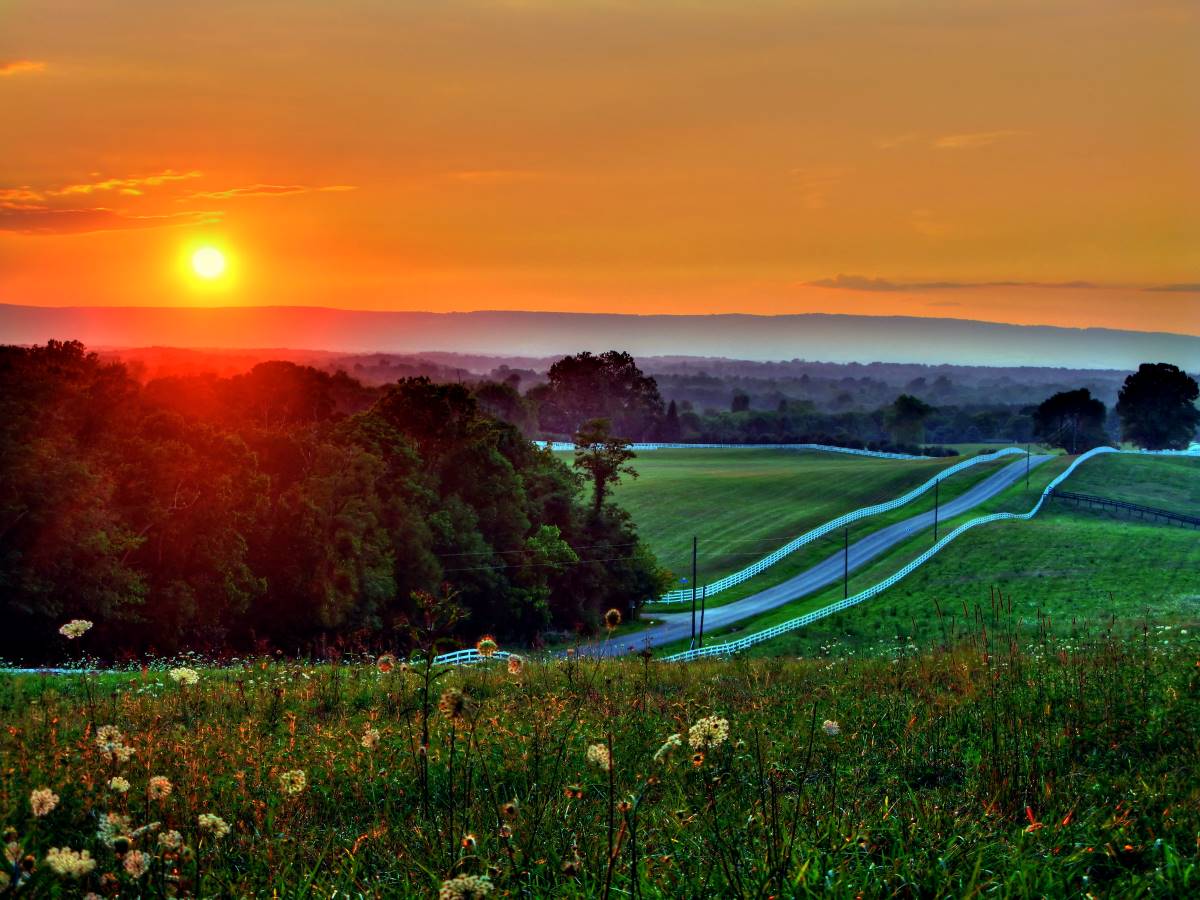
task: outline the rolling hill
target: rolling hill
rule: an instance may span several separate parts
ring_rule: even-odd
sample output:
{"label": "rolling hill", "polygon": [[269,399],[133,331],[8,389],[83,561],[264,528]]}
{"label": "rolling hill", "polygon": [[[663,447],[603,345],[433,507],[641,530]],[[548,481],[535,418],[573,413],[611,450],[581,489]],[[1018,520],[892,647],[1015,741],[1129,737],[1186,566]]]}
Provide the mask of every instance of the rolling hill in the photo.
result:
{"label": "rolling hill", "polygon": [[734,315],[645,316],[505,311],[451,313],[358,311],[312,307],[43,307],[0,305],[0,342],[23,344],[74,338],[94,348],[151,346],[251,348],[280,347],[343,351],[416,352],[432,350],[541,356],[618,347],[639,356],[662,355],[722,356],[758,360],[802,358],[829,361],[939,362],[978,365],[1024,365],[1130,369],[1147,360],[1170,362],[1189,370],[1200,369],[1200,337],[1194,335],[1015,325],[954,319],[813,314],[772,316]]}

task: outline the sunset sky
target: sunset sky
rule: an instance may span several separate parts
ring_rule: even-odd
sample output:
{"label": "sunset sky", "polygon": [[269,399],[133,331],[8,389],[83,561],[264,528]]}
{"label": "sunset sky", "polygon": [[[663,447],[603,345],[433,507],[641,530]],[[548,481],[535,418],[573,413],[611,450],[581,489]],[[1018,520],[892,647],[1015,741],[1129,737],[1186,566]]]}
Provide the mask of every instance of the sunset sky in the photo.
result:
{"label": "sunset sky", "polygon": [[[1078,0],[874,0],[527,0],[166,2],[162,0],[0,0],[0,303],[44,305],[321,305],[356,309],[899,314],[1200,333],[1200,5],[1193,2]],[[228,267],[210,282],[195,276],[187,260],[201,246],[221,250]]]}

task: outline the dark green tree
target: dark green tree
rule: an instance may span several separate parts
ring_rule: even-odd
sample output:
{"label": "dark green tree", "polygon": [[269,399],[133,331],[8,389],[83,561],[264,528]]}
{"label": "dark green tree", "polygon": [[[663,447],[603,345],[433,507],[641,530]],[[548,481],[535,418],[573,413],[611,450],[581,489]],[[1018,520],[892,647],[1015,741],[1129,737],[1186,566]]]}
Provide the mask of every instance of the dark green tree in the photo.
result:
{"label": "dark green tree", "polygon": [[639,475],[628,462],[636,457],[628,440],[613,435],[608,419],[599,418],[586,421],[574,436],[575,449],[574,466],[587,473],[593,484],[593,512],[598,517],[611,488],[625,475],[635,478]]}
{"label": "dark green tree", "polygon": [[661,429],[660,435],[662,440],[669,443],[678,442],[682,434],[682,429],[678,413],[676,402],[672,399],[668,405],[666,413]]}
{"label": "dark green tree", "polygon": [[888,410],[887,423],[896,444],[918,445],[924,442],[924,422],[935,411],[933,407],[916,397],[908,394],[900,394]]}
{"label": "dark green tree", "polygon": [[526,400],[516,388],[520,377],[514,374],[510,379],[502,382],[490,381],[481,383],[475,386],[473,391],[480,408],[490,415],[510,423],[519,429],[528,437],[534,436],[537,427],[536,418]]}
{"label": "dark green tree", "polygon": [[1101,401],[1092,397],[1088,389],[1083,388],[1076,390],[1057,393],[1041,403],[1033,413],[1034,433],[1042,443],[1061,448],[1072,454],[1080,453],[1108,443],[1109,438],[1105,431],[1106,407]]}
{"label": "dark green tree", "polygon": [[1186,449],[1195,437],[1200,421],[1200,410],[1195,406],[1200,390],[1196,380],[1174,365],[1164,363],[1150,364],[1140,364],[1138,371],[1127,378],[1119,393],[1116,409],[1121,421],[1122,438],[1146,449]]}

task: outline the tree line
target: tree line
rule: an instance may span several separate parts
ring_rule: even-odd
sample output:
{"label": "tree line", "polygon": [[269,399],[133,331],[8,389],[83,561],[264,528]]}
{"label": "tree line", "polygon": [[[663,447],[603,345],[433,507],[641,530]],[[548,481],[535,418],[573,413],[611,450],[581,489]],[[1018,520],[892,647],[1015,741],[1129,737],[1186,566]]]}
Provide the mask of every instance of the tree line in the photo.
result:
{"label": "tree line", "polygon": [[306,652],[329,641],[396,648],[426,597],[451,595],[464,612],[463,637],[489,632],[502,640],[532,642],[549,633],[593,630],[610,607],[632,616],[640,603],[661,593],[668,577],[588,466],[605,448],[583,452],[576,470],[531,444],[517,427],[489,412],[488,403],[466,386],[410,377],[381,388],[368,388],[350,377],[284,362],[263,362],[244,375],[172,377],[139,384],[121,364],[104,362],[74,341],[31,347],[0,347],[0,605],[6,626],[0,634],[0,655],[10,660],[54,659],[62,653],[57,628],[68,617],[94,620],[87,646],[110,657],[190,648],[224,653],[247,649]]}
{"label": "tree line", "polygon": [[545,381],[520,394],[519,378],[479,384],[475,389],[484,405],[531,436],[566,439],[589,419],[606,418],[615,433],[630,440],[695,443],[811,443],[936,455],[954,452],[941,445],[1001,439],[1018,443],[1037,441],[1079,452],[1120,439],[1148,449],[1183,449],[1194,439],[1199,421],[1196,380],[1167,363],[1147,363],[1125,378],[1112,411],[1085,387],[1058,392],[1037,405],[934,406],[921,395],[919,379],[891,402],[870,410],[821,411],[811,401],[781,399],[774,410],[755,409],[748,395],[735,389],[727,409],[696,410],[689,401],[665,401],[655,378],[645,375],[630,354],[611,351],[597,355],[583,353],[561,359],[549,368]]}

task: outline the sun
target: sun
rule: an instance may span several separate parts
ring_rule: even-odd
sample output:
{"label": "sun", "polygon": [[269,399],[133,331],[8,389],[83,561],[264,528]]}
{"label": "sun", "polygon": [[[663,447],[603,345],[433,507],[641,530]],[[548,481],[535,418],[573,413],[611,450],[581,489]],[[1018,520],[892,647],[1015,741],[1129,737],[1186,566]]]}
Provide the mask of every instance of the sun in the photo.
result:
{"label": "sun", "polygon": [[191,264],[193,272],[199,277],[206,280],[214,280],[223,275],[226,269],[226,260],[224,254],[215,247],[205,246],[194,251],[191,257]]}

